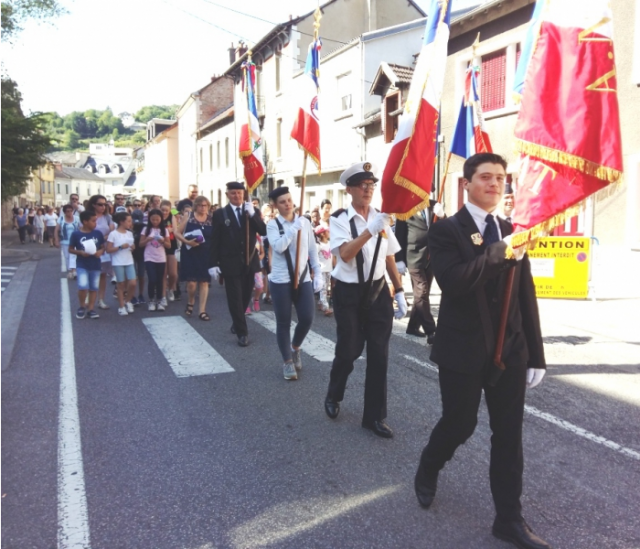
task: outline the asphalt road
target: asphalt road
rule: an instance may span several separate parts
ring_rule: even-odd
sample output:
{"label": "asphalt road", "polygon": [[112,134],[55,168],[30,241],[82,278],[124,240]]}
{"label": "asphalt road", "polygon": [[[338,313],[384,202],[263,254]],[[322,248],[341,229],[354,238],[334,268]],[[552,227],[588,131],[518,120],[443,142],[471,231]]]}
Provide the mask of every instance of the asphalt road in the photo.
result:
{"label": "asphalt road", "polygon": [[[488,481],[490,431],[483,403],[476,432],[442,472],[435,504],[427,512],[417,505],[412,486],[417,460],[441,411],[436,372],[428,361],[428,346],[399,335],[404,329],[399,324],[391,340],[388,385],[388,422],[396,434],[393,440],[382,440],[360,427],[365,361],[357,361],[338,420],[330,421],[322,411],[330,364],[303,353],[303,369],[299,382],[284,381],[274,334],[250,317],[250,347],[240,348],[229,331],[230,321],[223,290],[214,283],[208,305],[211,323],[189,318],[185,333],[199,334],[234,371],[179,378],[142,319],[182,316],[185,301],[172,303],[166,313],[151,313],[138,307],[133,316],[119,318],[113,297],[99,320],[75,320],[64,322],[78,306],[74,282],[69,283],[70,306],[64,309],[59,254],[41,246],[34,271],[21,318],[8,320],[19,324],[11,362],[2,366],[2,547],[15,549],[63,547],[204,549],[266,547],[299,548],[509,548],[489,533],[494,514]],[[541,304],[549,372],[542,385],[528,393],[524,431],[525,465],[523,507],[529,525],[556,548],[638,549],[640,545],[640,342],[638,331],[625,327],[631,320],[614,318],[620,309],[637,316],[638,301],[569,308],[549,302]],[[76,387],[81,449],[73,450],[66,398]],[[319,336],[335,341],[335,320],[318,315],[311,330]],[[73,387],[68,384],[69,355],[75,375]],[[3,307],[13,287],[11,281],[3,292]],[[585,328],[587,315],[593,315],[592,328]],[[82,518],[82,501],[86,502],[86,524]]]}

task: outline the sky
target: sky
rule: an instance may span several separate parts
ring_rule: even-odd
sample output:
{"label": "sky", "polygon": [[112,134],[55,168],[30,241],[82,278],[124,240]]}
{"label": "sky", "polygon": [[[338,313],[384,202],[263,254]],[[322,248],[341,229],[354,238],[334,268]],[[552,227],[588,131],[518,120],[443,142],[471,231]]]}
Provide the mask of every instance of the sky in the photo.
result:
{"label": "sky", "polygon": [[[58,112],[61,116],[73,111],[111,108],[115,114],[135,111],[146,105],[182,104],[190,93],[204,86],[212,76],[222,73],[228,66],[228,48],[242,39],[251,46],[277,23],[313,10],[318,0],[246,0],[242,2],[223,0],[60,0],[69,13],[45,25],[30,20],[13,45],[2,44],[2,71],[16,81],[23,96],[23,112]],[[478,0],[454,0],[453,9],[459,9]],[[417,0],[417,4],[425,11],[430,0]]]}

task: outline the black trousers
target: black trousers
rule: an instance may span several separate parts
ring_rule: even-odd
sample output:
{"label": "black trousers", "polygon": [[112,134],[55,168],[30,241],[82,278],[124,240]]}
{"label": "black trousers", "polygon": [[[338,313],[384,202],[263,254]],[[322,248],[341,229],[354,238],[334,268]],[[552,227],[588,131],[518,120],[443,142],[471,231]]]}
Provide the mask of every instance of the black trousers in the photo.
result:
{"label": "black trousers", "polygon": [[335,286],[333,296],[334,313],[337,326],[337,340],[335,350],[335,357],[332,365],[327,396],[339,402],[343,400],[348,377],[354,368],[354,362],[361,354],[366,342],[367,348],[367,360],[365,386],[363,420],[367,422],[383,420],[387,414],[386,400],[387,396],[387,370],[390,338],[393,320],[393,303],[385,284],[372,305],[363,323],[359,316],[359,306],[363,288],[358,284],[348,284],[337,280]]}
{"label": "black trousers", "polygon": [[457,447],[465,442],[474,432],[481,395],[483,388],[490,418],[491,438],[490,471],[490,484],[497,516],[504,520],[518,520],[521,516],[521,502],[523,465],[522,430],[526,376],[525,366],[507,368],[494,388],[486,384],[484,372],[462,374],[443,367],[438,368],[443,411],[441,418],[433,430],[429,441],[422,453],[420,466],[429,471],[441,470],[452,457]]}
{"label": "black trousers", "polygon": [[243,274],[233,276],[227,275],[223,272],[224,282],[226,292],[229,311],[232,319],[234,329],[237,336],[244,336],[248,335],[248,331],[245,312],[251,300],[254,284],[254,273],[248,271]]}
{"label": "black trousers", "polygon": [[436,328],[436,324],[431,312],[429,299],[430,289],[434,276],[430,263],[426,268],[414,269],[409,269],[413,291],[414,301],[407,328],[413,330],[421,328],[428,334],[435,332]]}

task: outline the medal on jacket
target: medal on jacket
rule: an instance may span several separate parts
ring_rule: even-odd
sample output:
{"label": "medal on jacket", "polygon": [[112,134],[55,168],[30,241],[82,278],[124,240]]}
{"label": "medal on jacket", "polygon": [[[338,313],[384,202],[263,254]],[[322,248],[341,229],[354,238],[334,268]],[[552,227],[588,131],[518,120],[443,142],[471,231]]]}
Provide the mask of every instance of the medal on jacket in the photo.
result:
{"label": "medal on jacket", "polygon": [[476,234],[472,234],[471,237],[473,244],[477,246],[481,246],[483,243],[483,239],[481,234],[479,233],[474,233]]}
{"label": "medal on jacket", "polygon": [[225,224],[228,228],[230,225],[230,221],[229,219],[225,219]]}

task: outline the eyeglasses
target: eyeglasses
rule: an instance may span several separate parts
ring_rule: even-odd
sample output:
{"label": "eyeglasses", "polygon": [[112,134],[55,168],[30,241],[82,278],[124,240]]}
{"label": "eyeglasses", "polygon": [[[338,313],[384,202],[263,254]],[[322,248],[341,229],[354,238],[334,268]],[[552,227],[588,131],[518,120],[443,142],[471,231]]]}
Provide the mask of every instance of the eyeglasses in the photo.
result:
{"label": "eyeglasses", "polygon": [[141,203],[135,203],[133,204],[136,208],[137,207],[141,206]]}
{"label": "eyeglasses", "polygon": [[106,203],[95,203],[95,206],[100,206],[105,207],[106,205]]}
{"label": "eyeglasses", "polygon": [[377,184],[375,183],[365,183],[363,182],[356,186],[358,187],[364,191],[370,190],[368,189],[375,190],[377,186]]}

